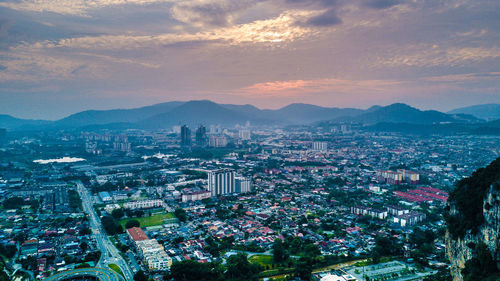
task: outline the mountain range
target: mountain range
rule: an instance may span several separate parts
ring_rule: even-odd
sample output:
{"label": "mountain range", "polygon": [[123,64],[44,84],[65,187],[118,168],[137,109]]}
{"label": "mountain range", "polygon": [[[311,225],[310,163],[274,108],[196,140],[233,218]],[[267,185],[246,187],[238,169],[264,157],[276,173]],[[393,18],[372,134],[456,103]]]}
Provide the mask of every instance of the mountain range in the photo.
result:
{"label": "mountain range", "polygon": [[[494,122],[488,122],[474,114],[467,114],[465,109],[459,109],[446,113],[433,110],[421,110],[402,103],[397,103],[386,106],[376,106],[366,109],[326,107],[299,103],[295,103],[276,110],[263,110],[251,105],[218,104],[207,100],[197,100],[184,102],[176,101],[163,103],[131,109],[95,110],[83,111],[55,121],[19,119],[8,115],[0,115],[0,128],[6,128],[12,130],[64,129],[79,128],[113,128],[117,129],[132,128],[157,129],[168,128],[177,125],[186,124],[190,126],[218,124],[225,126],[232,126],[249,122],[253,125],[268,125],[272,126],[301,125],[325,123],[331,124],[341,122],[358,123],[364,126],[372,126],[378,124],[413,124],[425,126],[440,124],[470,124],[494,127],[499,125]],[[470,111],[472,113],[479,113],[480,109]]]}
{"label": "mountain range", "polygon": [[460,108],[452,110],[447,113],[452,114],[467,114],[472,115],[478,118],[484,119],[489,121],[494,120],[500,119],[500,104],[480,104],[482,105],[477,105],[465,107]]}

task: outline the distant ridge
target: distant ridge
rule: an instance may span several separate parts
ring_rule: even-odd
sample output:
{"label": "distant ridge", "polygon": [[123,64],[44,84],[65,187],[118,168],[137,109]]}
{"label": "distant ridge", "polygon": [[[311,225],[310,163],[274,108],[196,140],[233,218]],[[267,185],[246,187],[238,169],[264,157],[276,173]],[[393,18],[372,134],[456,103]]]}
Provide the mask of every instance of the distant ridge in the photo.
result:
{"label": "distant ridge", "polygon": [[342,117],[333,121],[355,122],[370,125],[381,123],[398,123],[419,124],[423,125],[428,124],[435,124],[447,122],[448,123],[474,123],[481,122],[481,120],[469,115],[452,115],[433,110],[427,110],[423,111],[402,103],[395,103],[391,105],[380,107],[375,106],[370,108],[363,113],[352,117]]}
{"label": "distant ridge", "polygon": [[10,129],[25,128],[33,126],[37,126],[46,125],[51,123],[51,121],[40,120],[24,119],[16,118],[9,115],[1,115],[0,113],[0,128]]}
{"label": "distant ridge", "polygon": [[491,120],[495,120],[500,119],[500,104],[482,104],[480,105],[476,105],[464,107],[452,110],[447,113],[450,114],[467,114],[472,115],[478,118],[484,119],[489,121]]}
{"label": "distant ridge", "polygon": [[423,111],[402,103],[397,103],[386,106],[373,106],[367,109],[325,107],[300,103],[295,103],[276,110],[262,110],[252,105],[219,104],[208,100],[195,100],[186,102],[180,101],[166,102],[144,107],[129,109],[97,110],[86,110],[55,121],[33,120],[20,119],[7,115],[0,115],[0,128],[6,128],[10,130],[43,129],[125,129],[129,128],[140,129],[161,129],[170,128],[175,125],[186,124],[194,128],[200,124],[231,126],[238,124],[242,125],[249,121],[252,125],[263,125],[276,126],[318,124],[330,124],[342,122],[358,123],[367,126],[378,124],[411,124],[426,125],[451,123],[452,124],[482,124],[486,131],[496,128],[496,123],[486,123],[481,119],[464,113],[449,114],[433,110],[427,110]]}

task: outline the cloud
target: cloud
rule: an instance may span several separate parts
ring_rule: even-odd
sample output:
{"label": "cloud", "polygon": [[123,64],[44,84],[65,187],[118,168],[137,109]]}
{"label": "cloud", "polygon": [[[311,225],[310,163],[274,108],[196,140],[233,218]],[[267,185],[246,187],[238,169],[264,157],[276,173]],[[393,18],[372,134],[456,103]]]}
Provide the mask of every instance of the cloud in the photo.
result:
{"label": "cloud", "polygon": [[460,74],[442,75],[427,77],[422,78],[421,81],[435,82],[444,83],[463,83],[480,81],[489,80],[496,80],[500,78],[500,72],[484,72],[482,73],[470,73]]}
{"label": "cloud", "polygon": [[227,26],[234,23],[237,14],[253,6],[259,2],[258,0],[241,0],[237,1],[229,0],[189,0],[191,1],[178,2],[173,5],[170,11],[173,18],[181,22],[191,25],[202,27],[206,25],[213,26]]}
{"label": "cloud", "polygon": [[389,87],[393,87],[401,84],[403,82],[384,80],[355,80],[335,78],[321,78],[323,79],[299,80],[275,81],[261,83],[257,83],[250,86],[239,89],[233,92],[242,95],[255,97],[282,96],[301,96],[314,93],[342,93],[347,94],[385,92]]}
{"label": "cloud", "polygon": [[247,24],[242,24],[230,27],[222,28],[204,32],[190,33],[170,33],[155,35],[113,35],[89,36],[70,38],[52,41],[44,41],[31,44],[20,45],[11,49],[14,51],[17,49],[57,49],[66,48],[70,49],[105,50],[130,50],[143,48],[165,46],[187,42],[205,42],[209,41],[218,42],[223,42],[232,45],[251,43],[255,44],[260,43],[269,43],[288,42],[316,35],[316,33],[308,28],[294,25],[297,20],[304,20],[314,13],[306,11],[290,11],[271,19],[255,21]]}
{"label": "cloud", "polygon": [[338,17],[336,12],[334,8],[331,8],[320,14],[316,16],[314,16],[310,18],[306,21],[307,25],[319,27],[324,27],[336,25],[342,23],[342,20]]}
{"label": "cloud", "polygon": [[384,9],[392,7],[396,5],[400,4],[401,1],[399,0],[365,0],[362,2],[364,6],[375,9]]}
{"label": "cloud", "polygon": [[416,47],[402,48],[402,50],[416,50],[412,53],[398,54],[387,59],[379,59],[377,63],[392,66],[409,66],[424,67],[447,66],[452,67],[461,65],[465,63],[475,63],[490,59],[496,59],[500,58],[500,48],[496,47],[492,47],[488,48],[484,47],[455,47],[441,48],[437,45],[429,46],[425,45]]}
{"label": "cloud", "polygon": [[64,15],[69,15],[87,17],[89,16],[89,11],[111,6],[122,5],[126,4],[131,5],[145,5],[149,4],[175,1],[173,0],[60,0],[56,1],[50,0],[22,0],[13,2],[9,1],[5,2],[0,2],[0,7],[3,7],[19,11],[34,12],[40,13],[49,12]]}

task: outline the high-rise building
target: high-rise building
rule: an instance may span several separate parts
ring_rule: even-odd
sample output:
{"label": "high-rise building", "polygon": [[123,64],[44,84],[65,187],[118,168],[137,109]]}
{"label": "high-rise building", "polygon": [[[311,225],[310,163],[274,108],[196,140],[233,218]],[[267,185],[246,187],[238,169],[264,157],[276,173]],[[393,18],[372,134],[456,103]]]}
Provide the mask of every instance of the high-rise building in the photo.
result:
{"label": "high-rise building", "polygon": [[250,130],[239,130],[239,138],[242,140],[250,140],[251,138],[251,134]]}
{"label": "high-rise building", "polygon": [[235,180],[235,192],[238,193],[246,193],[251,192],[251,181],[249,178],[241,177],[236,177]]}
{"label": "high-rise building", "polygon": [[213,170],[208,173],[208,188],[212,196],[216,196],[228,194],[235,192],[235,179],[234,170],[230,169],[220,169],[218,170]]}
{"label": "high-rise building", "polygon": [[128,140],[128,138],[126,135],[122,134],[115,137],[113,144],[113,149],[116,151],[126,152],[130,152],[131,150],[131,144]]}
{"label": "high-rise building", "polygon": [[201,147],[206,146],[207,142],[207,138],[206,129],[204,126],[200,125],[197,129],[195,135],[196,140],[196,144]]}
{"label": "high-rise building", "polygon": [[312,150],[319,151],[326,151],[328,148],[328,143],[323,141],[314,141],[312,144]]}
{"label": "high-rise building", "polygon": [[191,144],[191,131],[187,125],[183,125],[181,128],[181,146],[190,146]]}
{"label": "high-rise building", "polygon": [[209,140],[209,146],[212,147],[226,147],[228,143],[226,136],[222,135],[210,135]]}

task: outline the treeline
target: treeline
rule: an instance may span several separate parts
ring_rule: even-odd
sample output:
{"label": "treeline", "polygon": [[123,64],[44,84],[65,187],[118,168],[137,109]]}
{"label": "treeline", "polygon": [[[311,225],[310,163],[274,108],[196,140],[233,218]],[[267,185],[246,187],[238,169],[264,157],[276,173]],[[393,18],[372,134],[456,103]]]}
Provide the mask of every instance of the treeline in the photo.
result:
{"label": "treeline", "polygon": [[71,208],[76,209],[82,210],[82,201],[77,191],[75,190],[68,190],[68,197],[69,203]]}
{"label": "treeline", "polygon": [[255,264],[249,263],[246,255],[239,253],[228,258],[225,265],[216,262],[206,263],[200,263],[195,261],[189,260],[174,263],[170,270],[170,274],[167,279],[172,279],[176,281],[258,281],[258,275],[262,270],[261,266]]}

